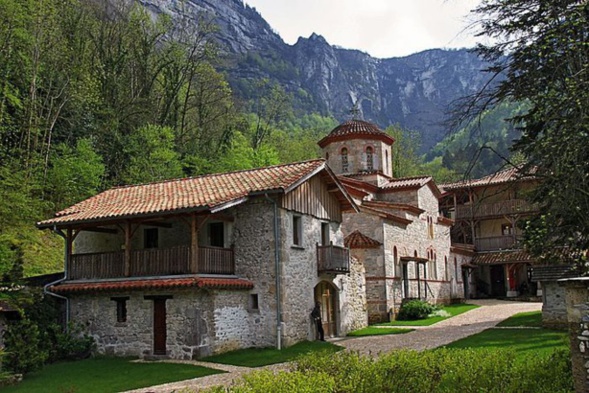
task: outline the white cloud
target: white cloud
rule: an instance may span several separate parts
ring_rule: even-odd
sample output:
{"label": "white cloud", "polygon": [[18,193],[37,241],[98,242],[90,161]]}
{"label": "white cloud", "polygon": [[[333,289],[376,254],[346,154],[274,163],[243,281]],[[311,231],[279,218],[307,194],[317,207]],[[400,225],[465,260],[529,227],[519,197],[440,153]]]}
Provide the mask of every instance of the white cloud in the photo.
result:
{"label": "white cloud", "polygon": [[478,4],[480,0],[297,0],[244,0],[248,4],[256,8],[261,14],[286,42],[292,44],[301,36],[307,37],[314,33],[324,36],[329,43],[347,48],[363,50],[376,57],[383,58],[406,55],[427,49],[444,47],[448,48],[471,47],[476,43],[473,35],[463,31],[467,25],[469,11]]}

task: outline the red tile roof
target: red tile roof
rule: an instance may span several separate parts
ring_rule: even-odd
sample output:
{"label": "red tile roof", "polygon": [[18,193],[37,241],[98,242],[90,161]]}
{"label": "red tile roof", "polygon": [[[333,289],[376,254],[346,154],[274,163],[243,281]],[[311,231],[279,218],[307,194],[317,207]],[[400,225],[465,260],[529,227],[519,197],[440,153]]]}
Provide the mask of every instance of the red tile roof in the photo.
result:
{"label": "red tile roof", "polygon": [[[113,188],[56,213],[54,218],[43,221],[37,224],[41,229],[55,225],[114,219],[119,219],[123,217],[144,216],[204,210],[217,211],[244,201],[249,195],[267,192],[288,192],[296,187],[303,181],[324,170],[335,184],[343,189],[323,159],[315,160],[242,171],[171,180],[153,183]],[[345,194],[341,199],[350,199]]]}
{"label": "red tile roof", "polygon": [[493,252],[477,253],[472,260],[472,265],[497,265],[501,264],[522,263],[530,263],[534,262],[534,261],[529,254],[525,252],[520,250],[514,251],[503,251]]}
{"label": "red tile roof", "polygon": [[392,189],[415,188],[419,188],[424,186],[433,180],[431,176],[420,176],[422,177],[417,177],[399,178],[391,180],[390,182],[380,187],[383,189]]}
{"label": "red tile roof", "polygon": [[360,231],[356,230],[349,235],[345,237],[344,242],[345,246],[352,249],[361,248],[361,249],[368,248],[378,248],[382,243],[363,234]]}
{"label": "red tile roof", "polygon": [[373,200],[371,201],[363,201],[362,204],[369,207],[390,209],[397,210],[408,211],[418,215],[423,213],[426,211],[414,205],[400,203],[396,203],[387,201],[377,201]]}
{"label": "red tile roof", "polygon": [[374,215],[399,223],[403,225],[407,225],[413,222],[412,220],[401,217],[393,214],[384,210],[366,206],[362,205],[361,204],[360,209],[361,212]]}
{"label": "red tile roof", "polygon": [[366,121],[358,120],[350,120],[339,125],[335,128],[325,137],[318,142],[318,145],[323,148],[333,142],[338,141],[354,139],[358,139],[379,140],[392,145],[394,142],[394,138],[386,134],[375,125]]}
{"label": "red tile roof", "polygon": [[88,282],[67,282],[50,287],[51,291],[57,293],[101,292],[106,292],[136,290],[152,290],[182,288],[196,287],[197,288],[222,289],[250,289],[254,287],[254,283],[248,280],[242,279],[185,277],[187,278],[167,278],[149,279],[127,280],[110,281]]}
{"label": "red tile roof", "polygon": [[524,174],[520,172],[519,168],[513,167],[486,176],[479,179],[466,180],[458,182],[440,185],[440,187],[445,191],[468,188],[481,187],[504,184],[516,181],[528,181],[535,180],[534,174]]}

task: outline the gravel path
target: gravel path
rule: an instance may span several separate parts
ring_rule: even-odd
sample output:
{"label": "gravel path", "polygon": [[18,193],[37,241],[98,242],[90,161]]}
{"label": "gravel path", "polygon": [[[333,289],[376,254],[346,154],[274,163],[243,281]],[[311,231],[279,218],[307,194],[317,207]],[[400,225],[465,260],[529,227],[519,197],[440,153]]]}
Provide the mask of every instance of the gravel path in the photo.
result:
{"label": "gravel path", "polygon": [[[438,347],[477,333],[494,326],[501,321],[517,313],[541,310],[542,304],[538,303],[491,300],[470,300],[469,304],[476,304],[482,306],[478,308],[440,322],[434,325],[425,327],[417,327],[415,331],[405,334],[336,339],[330,341],[347,349],[365,354],[376,355],[398,349],[410,349],[423,350]],[[196,361],[178,361],[184,363],[188,363],[227,371],[227,373],[176,382],[127,392],[128,393],[166,393],[179,392],[183,389],[190,391],[196,391],[200,389],[218,385],[228,385],[253,369],[245,367],[230,366]],[[286,363],[264,367],[260,369],[278,370],[288,368]]]}

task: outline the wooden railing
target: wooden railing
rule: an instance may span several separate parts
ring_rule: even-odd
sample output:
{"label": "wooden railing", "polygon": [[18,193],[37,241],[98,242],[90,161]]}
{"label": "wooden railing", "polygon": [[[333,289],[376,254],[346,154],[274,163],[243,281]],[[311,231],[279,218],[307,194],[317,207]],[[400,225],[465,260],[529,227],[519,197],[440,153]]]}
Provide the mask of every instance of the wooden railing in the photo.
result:
{"label": "wooden railing", "polygon": [[338,274],[349,273],[350,269],[349,254],[349,249],[333,245],[323,246],[317,245],[317,251],[318,273],[336,273]]}
{"label": "wooden railing", "polygon": [[507,215],[520,214],[538,211],[538,205],[530,203],[528,201],[521,199],[513,199],[491,203],[476,203],[469,205],[460,205],[456,207],[456,219],[476,218],[491,217]]}
{"label": "wooden railing", "polygon": [[477,251],[494,251],[499,250],[519,248],[519,243],[517,238],[515,239],[511,235],[509,236],[480,237],[475,239],[475,247]]}
{"label": "wooden railing", "polygon": [[[235,269],[233,249],[199,246],[197,272],[191,272],[190,265],[191,258],[189,246],[179,246],[166,249],[144,249],[132,251],[130,261],[130,277],[163,276],[195,273],[206,274],[234,274]],[[83,254],[76,254],[72,255],[68,277],[70,279],[89,279],[120,278],[125,277],[124,269],[125,255],[124,250],[115,252]]]}

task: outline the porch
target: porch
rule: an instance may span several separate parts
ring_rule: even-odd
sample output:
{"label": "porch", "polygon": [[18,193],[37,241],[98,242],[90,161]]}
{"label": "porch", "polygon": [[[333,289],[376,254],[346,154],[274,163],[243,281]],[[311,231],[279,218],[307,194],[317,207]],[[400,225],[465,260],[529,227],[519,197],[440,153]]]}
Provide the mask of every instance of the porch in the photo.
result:
{"label": "porch", "polygon": [[142,249],[129,251],[130,257],[127,275],[125,265],[125,250],[112,252],[75,254],[71,255],[71,263],[68,278],[72,280],[83,279],[95,279],[135,277],[160,276],[190,274],[208,274],[233,275],[235,271],[234,256],[233,249],[202,246],[198,247],[198,257],[193,261],[191,257],[191,249],[189,245],[160,249]]}
{"label": "porch", "polygon": [[513,199],[496,202],[488,203],[477,203],[461,205],[456,206],[456,214],[455,219],[479,219],[484,218],[499,217],[507,215],[512,215],[528,213],[538,211],[539,208],[537,204],[531,203],[523,199]]}

